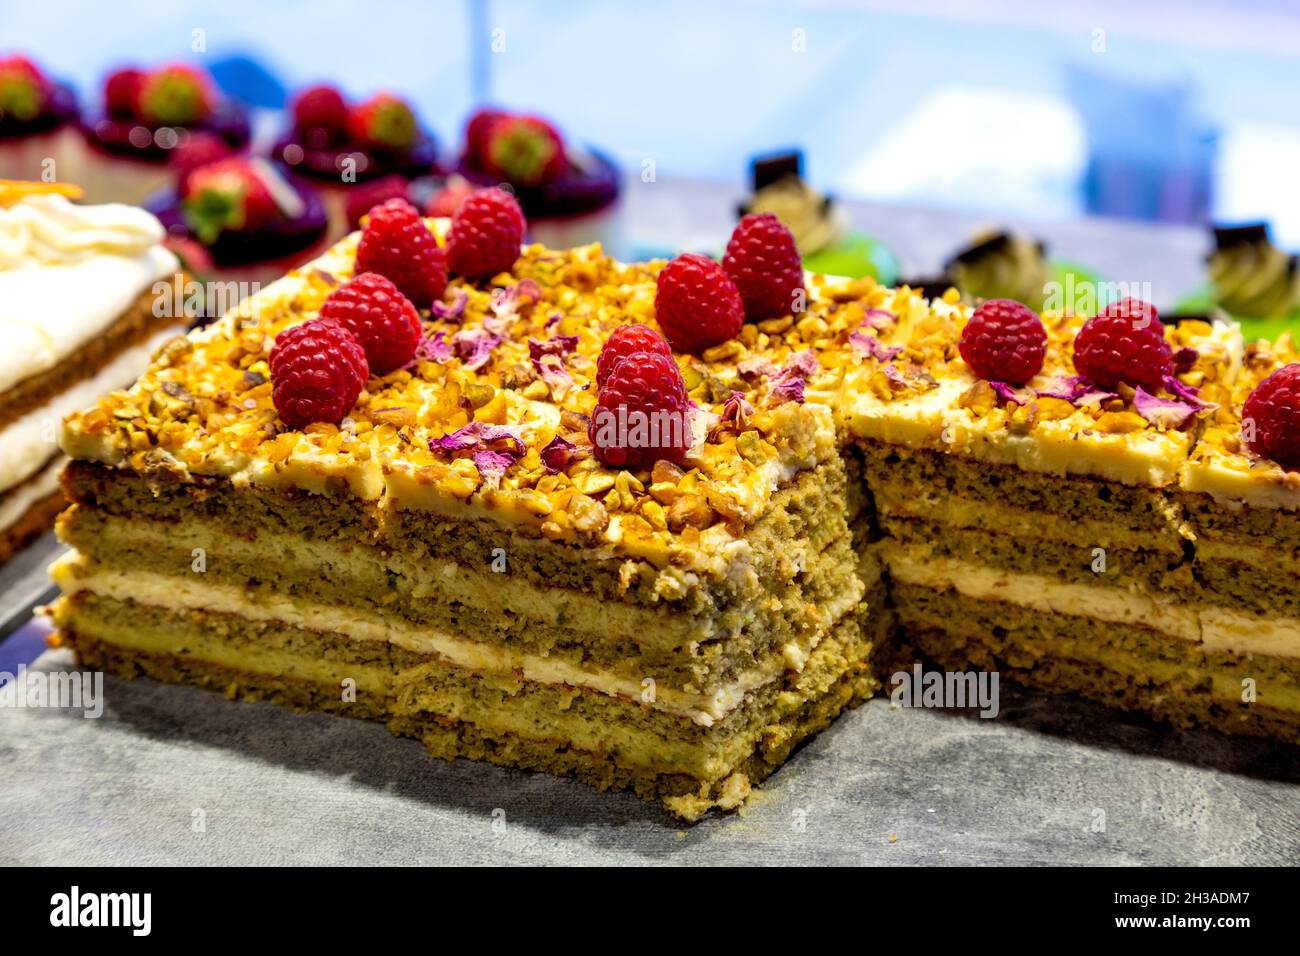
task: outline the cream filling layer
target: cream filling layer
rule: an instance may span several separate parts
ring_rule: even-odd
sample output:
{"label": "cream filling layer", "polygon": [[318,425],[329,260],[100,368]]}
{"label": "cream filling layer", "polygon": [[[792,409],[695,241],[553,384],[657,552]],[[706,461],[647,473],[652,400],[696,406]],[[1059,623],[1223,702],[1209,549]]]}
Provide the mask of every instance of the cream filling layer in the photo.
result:
{"label": "cream filling layer", "polygon": [[59,478],[67,459],[59,454],[53,461],[26,483],[12,490],[7,496],[0,500],[0,531],[6,530],[17,522],[31,506],[52,494],[59,486]]}
{"label": "cream filling layer", "polygon": [[[321,566],[329,567],[332,579],[383,592],[390,586],[389,575],[399,576],[398,592],[417,600],[498,609],[545,625],[582,631],[653,635],[640,641],[641,646],[673,647],[734,638],[752,624],[760,610],[753,602],[740,602],[713,616],[677,614],[659,606],[609,600],[571,588],[533,584],[521,576],[509,578],[509,587],[503,587],[503,575],[471,567],[457,560],[426,555],[416,560],[395,552],[386,553],[362,542],[314,540],[306,551],[301,537],[287,532],[261,531],[252,539],[233,534],[213,522],[196,518],[185,522],[185,544],[177,558],[178,566],[188,567],[192,547],[205,550],[211,571],[225,558],[262,567],[271,561],[286,574],[322,579]],[[135,518],[77,512],[65,540],[80,546],[92,559],[114,547],[155,554],[176,553],[175,529],[142,516]],[[842,573],[829,549],[814,553],[791,541],[786,553],[797,557],[807,585]],[[869,587],[879,576],[878,569],[870,579],[860,570],[860,576]],[[83,522],[93,521],[90,531],[81,532]]]}
{"label": "cream filling layer", "polygon": [[1201,644],[1206,650],[1300,658],[1300,620],[1289,618],[1265,618],[1216,606],[1197,607],[1155,600],[1149,596],[1111,586],[1064,583],[1044,575],[1016,573],[953,559],[931,557],[927,547],[886,542],[880,549],[893,578],[899,582],[937,589],[952,589],[965,596],[979,600],[999,601],[1043,612],[1087,617],[1112,623],[1146,626],[1178,638]]}
{"label": "cream filling layer", "polygon": [[[584,669],[563,661],[470,641],[434,628],[413,625],[358,610],[287,598],[276,594],[259,595],[253,602],[242,588],[146,571],[119,571],[94,567],[73,551],[51,565],[51,577],[67,595],[86,590],[101,596],[172,610],[203,610],[337,634],[356,639],[388,642],[419,654],[431,654],[468,671],[511,675],[542,684],[569,685],[641,703],[707,727],[726,717],[752,692],[781,677],[787,669],[799,672],[825,630],[802,642],[791,642],[734,680],[702,694],[655,686],[599,669]],[[862,594],[846,595],[841,607],[829,608],[829,619],[836,620],[857,604]]]}
{"label": "cream filling layer", "polygon": [[1018,507],[1005,502],[973,499],[965,496],[948,493],[941,483],[922,491],[897,481],[873,479],[871,483],[878,512],[885,517],[917,518],[960,527],[989,530],[1009,535],[1055,539],[1086,547],[1101,546],[1137,547],[1181,553],[1183,540],[1175,530],[1179,523],[1171,507],[1166,513],[1169,528],[1165,531],[1118,525],[1114,520],[1071,517]]}
{"label": "cream filling layer", "polygon": [[34,409],[0,430],[0,492],[12,488],[36,472],[57,450],[61,422],[64,417],[90,405],[102,394],[128,385],[147,368],[151,356],[161,343],[182,332],[184,328],[177,326],[156,334],[144,342],[123,350],[93,376],[74,383],[42,406]]}
{"label": "cream filling layer", "polygon": [[1203,645],[1209,650],[1244,652],[1283,657],[1300,657],[1300,619],[1289,617],[1263,618],[1221,607],[1206,606],[1200,610]]}

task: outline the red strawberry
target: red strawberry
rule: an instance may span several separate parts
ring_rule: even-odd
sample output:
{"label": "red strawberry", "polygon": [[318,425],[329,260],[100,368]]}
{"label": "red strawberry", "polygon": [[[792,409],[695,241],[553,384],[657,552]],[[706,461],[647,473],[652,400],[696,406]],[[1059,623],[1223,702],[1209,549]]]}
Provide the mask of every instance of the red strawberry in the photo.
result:
{"label": "red strawberry", "polygon": [[502,111],[490,108],[484,108],[475,112],[467,122],[465,129],[466,152],[469,158],[479,165],[484,165],[489,133],[492,126],[497,120],[507,115]]}
{"label": "red strawberry", "polygon": [[418,127],[412,110],[403,100],[392,94],[381,92],[351,109],[347,119],[347,129],[350,137],[357,143],[378,149],[401,150],[412,146],[418,134]]}
{"label": "red strawberry", "polygon": [[27,58],[15,55],[0,60],[0,119],[11,117],[21,122],[33,121],[44,112],[49,94],[49,82],[41,71]]}
{"label": "red strawberry", "polygon": [[187,65],[176,64],[162,67],[145,75],[138,92],[137,113],[144,122],[154,126],[182,126],[199,122],[209,114],[215,100],[208,76],[203,71]]}
{"label": "red strawberry", "polygon": [[306,134],[313,130],[321,130],[330,138],[341,137],[345,132],[348,119],[348,109],[345,99],[335,87],[327,85],[319,85],[306,88],[295,97],[292,106],[295,127],[300,134]]}
{"label": "red strawberry", "polygon": [[109,74],[104,83],[104,96],[105,108],[109,115],[121,119],[131,119],[136,117],[139,103],[140,93],[146,74],[141,70],[134,68],[122,68]]}
{"label": "red strawberry", "polygon": [[702,255],[686,254],[677,257],[667,264],[658,275],[655,310],[658,323],[668,341],[676,351],[698,353],[729,340],[738,334],[745,321],[744,305],[735,284],[720,264]]}
{"label": "red strawberry", "polygon": [[526,227],[525,219],[516,199],[502,189],[490,188],[475,192],[462,203],[453,217],[447,241],[448,265],[454,274],[473,278],[485,277],[509,270],[518,258]]}
{"label": "red strawberry", "polygon": [[563,143],[555,129],[543,119],[531,116],[502,116],[492,123],[487,132],[487,139],[482,159],[486,171],[521,188],[532,188],[551,181],[563,171],[566,160]]}
{"label": "red strawberry", "polygon": [[276,218],[278,210],[269,190],[248,160],[233,157],[192,170],[187,176],[181,204],[183,214],[187,224],[200,241],[211,245],[223,231],[251,231]]}

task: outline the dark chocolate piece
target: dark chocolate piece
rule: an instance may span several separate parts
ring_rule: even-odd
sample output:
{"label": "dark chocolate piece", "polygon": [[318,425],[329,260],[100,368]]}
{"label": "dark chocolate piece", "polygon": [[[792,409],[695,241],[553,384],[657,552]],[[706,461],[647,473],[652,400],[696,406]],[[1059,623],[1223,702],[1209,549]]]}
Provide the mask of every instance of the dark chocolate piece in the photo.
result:
{"label": "dark chocolate piece", "polygon": [[802,178],[802,153],[796,150],[779,153],[774,153],[754,158],[751,164],[753,190],[756,192],[788,176]]}

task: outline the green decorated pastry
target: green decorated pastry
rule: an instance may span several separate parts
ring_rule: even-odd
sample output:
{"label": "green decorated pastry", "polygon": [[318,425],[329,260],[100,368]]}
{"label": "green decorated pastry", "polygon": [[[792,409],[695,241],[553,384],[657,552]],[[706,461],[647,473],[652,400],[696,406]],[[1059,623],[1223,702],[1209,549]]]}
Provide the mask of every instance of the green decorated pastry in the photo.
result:
{"label": "green decorated pastry", "polygon": [[1218,308],[1240,321],[1248,338],[1274,338],[1284,331],[1300,332],[1300,257],[1286,253],[1272,244],[1266,223],[1253,223],[1248,225],[1214,228],[1215,249],[1207,259],[1208,284],[1181,300],[1178,306],[1179,311],[1201,311]]}
{"label": "green decorated pastry", "polygon": [[1045,243],[1035,239],[1003,231],[979,235],[945,264],[943,276],[925,281],[928,286],[946,282],[958,289],[967,301],[1003,298],[1022,302],[1036,310],[1067,311],[1084,314],[1093,314],[1108,304],[1109,289],[1096,274],[1078,265],[1049,259]]}
{"label": "green decorated pastry", "polygon": [[752,170],[754,194],[739,210],[740,215],[765,212],[775,214],[792,232],[807,269],[814,272],[857,278],[869,276],[886,285],[896,285],[899,274],[897,260],[887,247],[864,233],[849,231],[846,219],[831,197],[818,193],[802,177],[802,154],[796,151],[757,158],[753,161]]}

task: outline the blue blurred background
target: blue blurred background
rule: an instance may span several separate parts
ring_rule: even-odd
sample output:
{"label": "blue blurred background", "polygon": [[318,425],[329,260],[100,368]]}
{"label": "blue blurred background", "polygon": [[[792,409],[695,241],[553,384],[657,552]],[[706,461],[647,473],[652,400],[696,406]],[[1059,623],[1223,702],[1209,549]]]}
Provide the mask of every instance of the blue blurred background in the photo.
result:
{"label": "blue blurred background", "polygon": [[[1292,186],[1300,160],[1300,5],[1291,0],[1086,0],[1065,5],[1018,0],[892,2],[888,0],[671,0],[655,3],[613,0],[441,0],[308,0],[198,2],[26,3],[4,0],[2,49],[27,52],[86,93],[115,65],[191,59],[215,70],[222,84],[270,106],[283,91],[317,80],[333,81],[355,96],[386,87],[408,96],[445,144],[457,141],[463,120],[477,101],[532,110],[554,118],[571,139],[599,144],[634,172],[653,159],[659,176],[743,188],[750,155],[790,144],[805,148],[809,179],[819,188],[889,206],[951,210],[996,221],[1061,222],[1091,215],[1192,224],[1215,220],[1269,219],[1279,246],[1300,247],[1300,191]],[[246,56],[267,69],[271,82],[255,82],[223,61]],[[196,36],[207,49],[193,54]]]}

